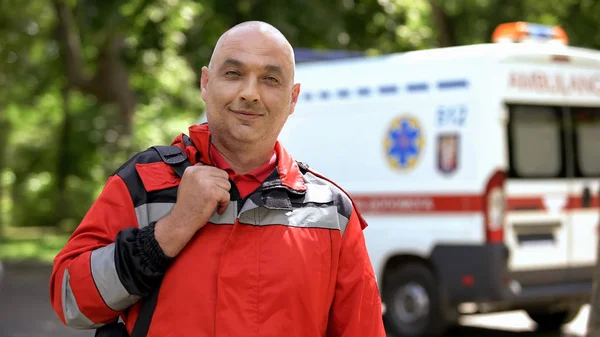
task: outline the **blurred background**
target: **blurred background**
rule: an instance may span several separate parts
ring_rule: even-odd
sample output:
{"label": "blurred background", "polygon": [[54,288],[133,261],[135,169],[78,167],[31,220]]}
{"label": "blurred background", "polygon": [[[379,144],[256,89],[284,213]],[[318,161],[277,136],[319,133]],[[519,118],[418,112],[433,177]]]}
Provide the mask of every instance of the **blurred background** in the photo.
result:
{"label": "blurred background", "polygon": [[[93,336],[88,332],[82,333],[61,327],[49,306],[48,281],[52,259],[85,214],[110,174],[132,154],[154,144],[167,143],[202,116],[204,109],[199,93],[200,69],[207,63],[218,37],[229,27],[246,20],[265,20],[280,29],[296,49],[298,62],[303,62],[304,53],[336,51],[326,55],[363,56],[489,42],[494,29],[503,22],[524,21],[561,26],[568,33],[570,45],[600,50],[600,2],[596,0],[383,0],[205,0],[102,0],[0,0],[0,259],[4,265],[4,275],[0,281],[0,336]],[[530,329],[531,323],[523,316],[515,316],[518,324],[499,317],[493,330],[462,330],[458,335],[505,335],[503,328]]]}

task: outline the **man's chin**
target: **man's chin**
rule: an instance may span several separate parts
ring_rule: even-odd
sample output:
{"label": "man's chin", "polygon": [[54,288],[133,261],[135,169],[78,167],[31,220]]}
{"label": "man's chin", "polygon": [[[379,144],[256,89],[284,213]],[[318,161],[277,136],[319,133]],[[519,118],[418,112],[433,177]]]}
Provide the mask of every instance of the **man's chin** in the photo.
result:
{"label": "man's chin", "polygon": [[255,127],[247,125],[240,125],[235,129],[233,133],[233,137],[238,141],[249,142],[249,143],[254,142],[260,139],[260,135],[261,133]]}

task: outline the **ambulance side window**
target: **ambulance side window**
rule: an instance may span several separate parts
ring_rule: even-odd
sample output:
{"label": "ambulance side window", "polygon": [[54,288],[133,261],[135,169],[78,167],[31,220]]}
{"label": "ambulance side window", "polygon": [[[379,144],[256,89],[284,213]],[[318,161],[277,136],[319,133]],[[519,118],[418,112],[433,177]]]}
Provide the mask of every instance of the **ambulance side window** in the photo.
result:
{"label": "ambulance side window", "polygon": [[572,113],[574,132],[574,139],[576,162],[575,166],[576,168],[575,172],[577,177],[600,177],[600,157],[599,153],[600,145],[600,108],[571,108]]}
{"label": "ambulance side window", "polygon": [[531,106],[511,106],[508,126],[510,176],[517,178],[553,178],[565,176],[563,138],[564,130],[560,110],[553,107]]}

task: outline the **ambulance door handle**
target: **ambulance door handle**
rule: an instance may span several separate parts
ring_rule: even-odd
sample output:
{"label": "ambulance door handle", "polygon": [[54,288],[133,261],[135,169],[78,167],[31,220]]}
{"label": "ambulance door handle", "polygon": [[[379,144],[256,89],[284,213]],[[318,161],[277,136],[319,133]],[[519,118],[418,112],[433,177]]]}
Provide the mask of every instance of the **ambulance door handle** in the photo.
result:
{"label": "ambulance door handle", "polygon": [[591,207],[592,200],[591,191],[589,187],[590,186],[585,186],[583,190],[583,191],[581,199],[582,208],[587,208]]}

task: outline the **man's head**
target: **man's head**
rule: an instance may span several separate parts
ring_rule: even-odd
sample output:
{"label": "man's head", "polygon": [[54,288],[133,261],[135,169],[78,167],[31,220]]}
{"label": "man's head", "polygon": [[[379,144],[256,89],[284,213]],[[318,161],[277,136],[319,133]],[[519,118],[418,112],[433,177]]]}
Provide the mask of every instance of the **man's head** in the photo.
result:
{"label": "man's head", "polygon": [[273,145],[290,114],[293,113],[300,89],[300,85],[294,83],[294,72],[295,64],[293,50],[290,44],[280,31],[267,23],[253,21],[239,24],[223,34],[218,41],[208,67],[203,67],[201,83],[202,98],[206,104],[207,119],[212,133],[220,142],[232,145],[237,144],[256,144]]}

